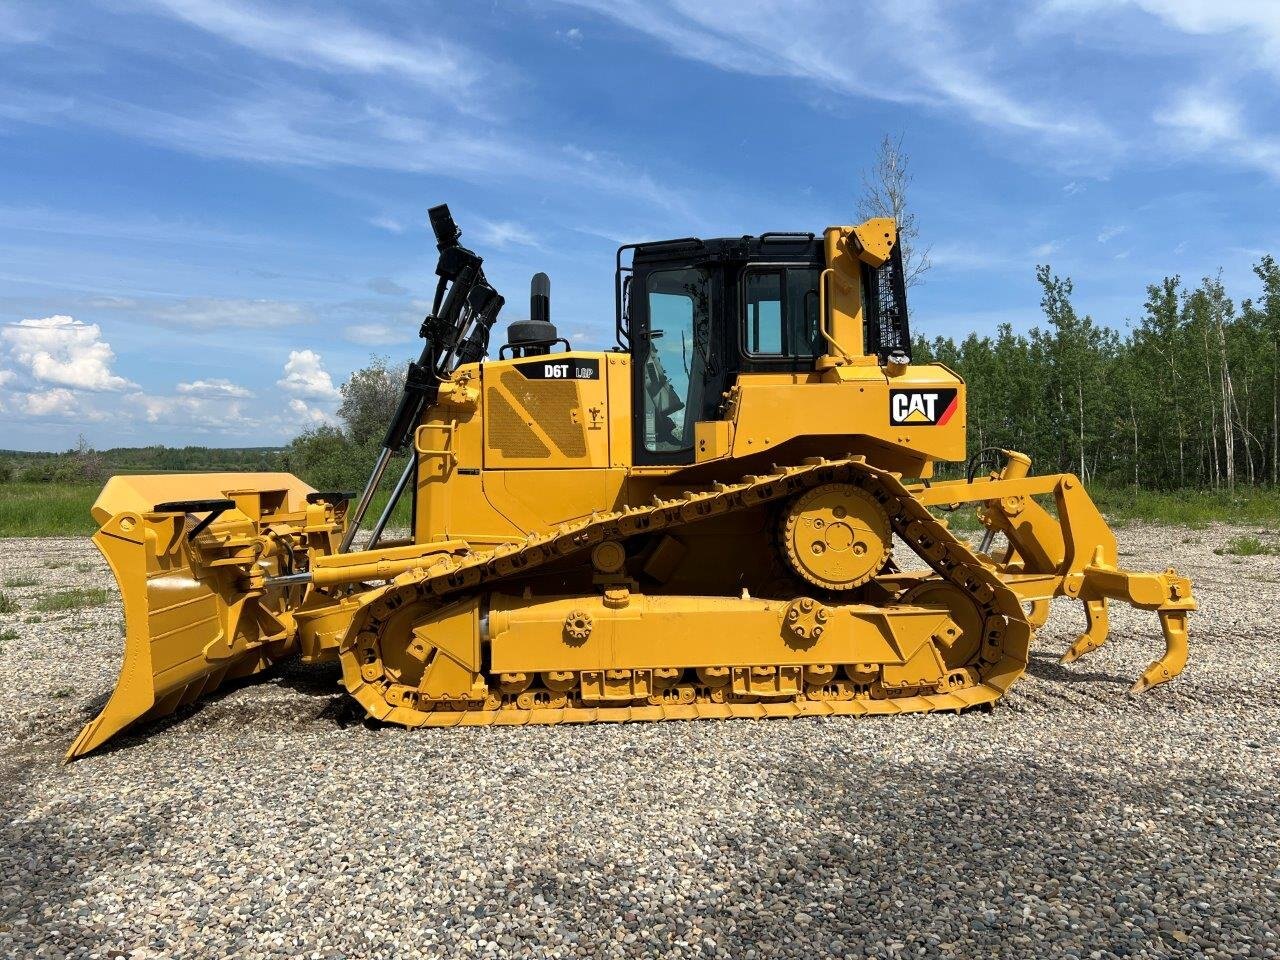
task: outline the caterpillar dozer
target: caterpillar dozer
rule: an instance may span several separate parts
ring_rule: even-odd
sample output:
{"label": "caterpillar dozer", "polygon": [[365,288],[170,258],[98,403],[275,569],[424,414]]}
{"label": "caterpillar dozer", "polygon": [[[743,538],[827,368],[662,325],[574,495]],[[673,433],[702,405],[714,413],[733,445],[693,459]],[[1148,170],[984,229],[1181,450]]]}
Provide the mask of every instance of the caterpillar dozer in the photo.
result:
{"label": "caterpillar dozer", "polygon": [[[633,244],[617,251],[614,348],[574,350],[551,323],[548,277],[534,276],[529,318],[511,322],[496,357],[489,357],[490,336],[503,303],[444,205],[430,211],[439,253],[435,297],[380,455],[361,494],[315,490],[287,473],[114,476],[95,503],[96,542],[121,587],[126,633],[119,685],[69,748],[68,759],[90,752],[131,724],[170,713],[220,686],[297,655],[305,662],[340,660],[342,684],[372,718],[409,727],[885,714],[973,708],[994,703],[1026,669],[1030,644],[1056,596],[1084,602],[1088,627],[1062,658],[1074,661],[1108,639],[1108,602],[1121,601],[1157,614],[1166,649],[1133,686],[1136,693],[1179,675],[1186,661],[1191,584],[1172,570],[1152,574],[1120,568],[1114,535],[1075,475],[1031,475],[1029,459],[1016,451],[985,451],[966,461],[966,383],[940,363],[913,364],[900,245],[892,219],[797,233]],[[367,536],[360,533],[394,457],[407,461]],[[972,508],[986,530],[978,545],[950,531],[948,514]],[[391,509],[407,495],[413,510],[408,537],[387,540]],[[957,479],[935,479],[938,462],[968,463]]]}

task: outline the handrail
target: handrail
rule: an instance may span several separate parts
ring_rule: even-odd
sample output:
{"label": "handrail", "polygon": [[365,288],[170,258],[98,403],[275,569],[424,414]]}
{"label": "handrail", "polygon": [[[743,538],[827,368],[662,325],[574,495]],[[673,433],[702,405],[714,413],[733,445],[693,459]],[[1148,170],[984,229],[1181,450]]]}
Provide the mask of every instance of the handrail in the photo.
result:
{"label": "handrail", "polygon": [[835,273],[832,267],[826,267],[820,275],[819,284],[819,330],[824,339],[832,346],[845,361],[852,361],[851,355],[834,338],[828,330],[826,287],[828,275]]}
{"label": "handrail", "polygon": [[447,464],[446,469],[450,470],[457,464],[458,458],[453,448],[453,444],[457,423],[457,419],[444,423],[423,423],[418,427],[418,431],[429,429],[439,429],[445,433],[444,445],[441,449],[437,449],[420,446],[416,434],[414,446],[416,452],[423,457],[432,456],[438,456],[443,458]]}

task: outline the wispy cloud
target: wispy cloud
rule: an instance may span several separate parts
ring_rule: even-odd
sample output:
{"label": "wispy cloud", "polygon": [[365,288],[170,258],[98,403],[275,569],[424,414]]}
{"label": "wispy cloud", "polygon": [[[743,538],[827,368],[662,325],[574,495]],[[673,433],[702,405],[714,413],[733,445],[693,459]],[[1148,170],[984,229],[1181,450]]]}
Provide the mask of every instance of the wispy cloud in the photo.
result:
{"label": "wispy cloud", "polygon": [[1169,27],[1186,34],[1198,36],[1219,35],[1236,39],[1242,46],[1257,51],[1257,65],[1273,71],[1280,71],[1280,5],[1270,0],[1153,0],[1049,0],[1046,9],[1090,15],[1105,9],[1137,9],[1156,17]]}
{"label": "wispy cloud", "polygon": [[229,328],[245,328],[254,329],[291,326],[308,322],[314,315],[307,305],[286,301],[262,299],[216,298],[195,297],[167,303],[145,303],[139,305],[147,316],[168,323],[212,331]]}
{"label": "wispy cloud", "polygon": [[410,290],[388,277],[380,276],[370,279],[366,285],[372,292],[386,296],[393,296],[400,297],[410,294]]}
{"label": "wispy cloud", "polygon": [[1280,138],[1257,133],[1249,129],[1240,104],[1224,93],[1193,87],[1180,93],[1170,105],[1155,114],[1155,121],[1169,129],[1184,148],[1195,153],[1216,158],[1226,156],[1239,164],[1261,170],[1271,176],[1280,179]]}
{"label": "wispy cloud", "polygon": [[308,68],[367,74],[390,73],[438,88],[450,90],[470,87],[479,77],[478,58],[437,36],[420,35],[411,42],[368,29],[352,21],[240,0],[150,0],[151,8],[259,54]]}
{"label": "wispy cloud", "polygon": [[566,30],[556,30],[555,36],[571,47],[577,48],[581,46],[583,41],[583,34],[580,28],[573,27]]}
{"label": "wispy cloud", "polygon": [[477,224],[478,241],[488,247],[504,250],[514,246],[520,246],[540,249],[540,243],[536,233],[525,225],[512,221],[493,221],[480,219]]}
{"label": "wispy cloud", "polygon": [[353,343],[372,346],[409,343],[414,339],[417,331],[411,328],[407,329],[402,326],[388,323],[358,323],[347,325],[343,329],[343,337]]}
{"label": "wispy cloud", "polygon": [[0,206],[0,228],[24,232],[146,241],[166,244],[181,243],[194,243],[249,247],[280,241],[263,236],[222,228],[201,222],[167,219],[141,212],[131,216],[105,216],[88,211],[56,209],[42,206]]}
{"label": "wispy cloud", "polygon": [[225,378],[212,378],[208,379],[199,379],[189,382],[182,382],[176,385],[176,391],[181,394],[199,397],[248,399],[254,396],[252,391]]}
{"label": "wispy cloud", "polygon": [[1098,120],[1080,112],[1076,105],[1042,103],[1003,82],[979,50],[966,47],[943,6],[931,0],[881,0],[861,8],[857,30],[831,29],[829,10],[813,0],[800,5],[748,0],[697,2],[693,0],[561,0],[619,22],[661,42],[681,56],[707,63],[725,71],[766,76],[786,76],[817,82],[829,90],[893,102],[922,103],[944,110],[956,110],[983,125],[1058,137],[1104,138],[1109,134]]}
{"label": "wispy cloud", "polygon": [[[526,138],[516,132],[440,122],[312,90],[282,86],[257,99],[221,99],[170,110],[117,100],[86,98],[60,114],[58,119],[202,156],[307,168],[350,167],[408,173],[444,175],[491,186],[496,179],[574,185],[576,192],[604,194],[659,208],[689,219],[696,215],[688,192],[658,183],[647,172],[608,153],[584,149],[572,143],[548,144]],[[404,227],[399,221],[377,216],[373,223],[394,232]]]}
{"label": "wispy cloud", "polygon": [[520,163],[523,158],[505,137],[471,133],[466,130],[313,90],[281,86],[258,97],[225,98],[191,104],[185,109],[163,109],[114,99],[78,102],[74,119],[80,123],[199,155],[314,168],[349,166],[414,173],[444,173],[479,178]]}
{"label": "wispy cloud", "polygon": [[1105,244],[1128,229],[1125,225],[1110,225],[1101,230],[1097,236],[1097,242],[1101,244]]}
{"label": "wispy cloud", "polygon": [[35,8],[20,9],[15,4],[6,4],[0,7],[0,44],[25,44],[38,42],[46,37],[48,30],[48,14]]}

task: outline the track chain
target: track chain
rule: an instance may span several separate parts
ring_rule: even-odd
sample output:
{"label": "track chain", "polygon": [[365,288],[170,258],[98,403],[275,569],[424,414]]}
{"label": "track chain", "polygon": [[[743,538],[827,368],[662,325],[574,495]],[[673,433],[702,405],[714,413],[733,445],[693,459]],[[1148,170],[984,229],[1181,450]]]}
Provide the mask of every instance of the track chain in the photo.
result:
{"label": "track chain", "polygon": [[[488,552],[466,552],[424,558],[424,565],[365,595],[341,650],[348,689],[376,717],[413,726],[434,726],[678,719],[698,717],[775,716],[888,713],[956,710],[997,700],[1025,668],[1033,629],[1015,593],[961,541],[904,488],[897,475],[868,465],[861,456],[836,460],[816,459],[681,496],[596,515]],[[486,589],[603,542],[678,528],[708,518],[790,498],[820,485],[835,482],[856,484],[871,493],[888,513],[894,531],[938,576],[960,589],[982,614],[983,644],[975,664],[978,678],[973,685],[951,690],[874,699],[707,703],[632,706],[439,709],[433,704],[410,707],[386,701],[391,678],[359,676],[364,668],[380,663],[379,649],[387,622],[407,603],[421,604],[428,610],[466,594]]]}

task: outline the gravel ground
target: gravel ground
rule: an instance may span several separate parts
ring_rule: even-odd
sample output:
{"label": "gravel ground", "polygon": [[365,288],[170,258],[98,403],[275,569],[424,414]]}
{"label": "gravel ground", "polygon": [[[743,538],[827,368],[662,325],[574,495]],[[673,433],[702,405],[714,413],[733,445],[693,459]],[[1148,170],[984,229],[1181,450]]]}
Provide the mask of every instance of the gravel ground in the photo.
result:
{"label": "gravel ground", "polygon": [[1126,563],[1160,569],[1171,563],[1193,576],[1202,611],[1193,620],[1192,662],[1178,682],[1131,700],[1125,688],[1161,647],[1156,617],[1116,608],[1112,644],[1071,668],[1055,662],[1084,621],[1078,609],[1065,604],[1041,633],[1028,674],[992,713],[865,720],[710,721],[643,725],[408,732],[354,721],[336,688],[336,670],[294,667],[222,694],[71,766],[59,766],[61,753],[115,679],[122,628],[114,603],[60,614],[33,614],[35,599],[62,587],[107,585],[111,577],[86,540],[0,540],[0,589],[21,608],[0,618],[0,957],[450,957],[1193,956],[1275,957],[1280,951],[1280,661],[1280,557],[1235,558],[1212,553],[1238,530],[1122,529]]}

